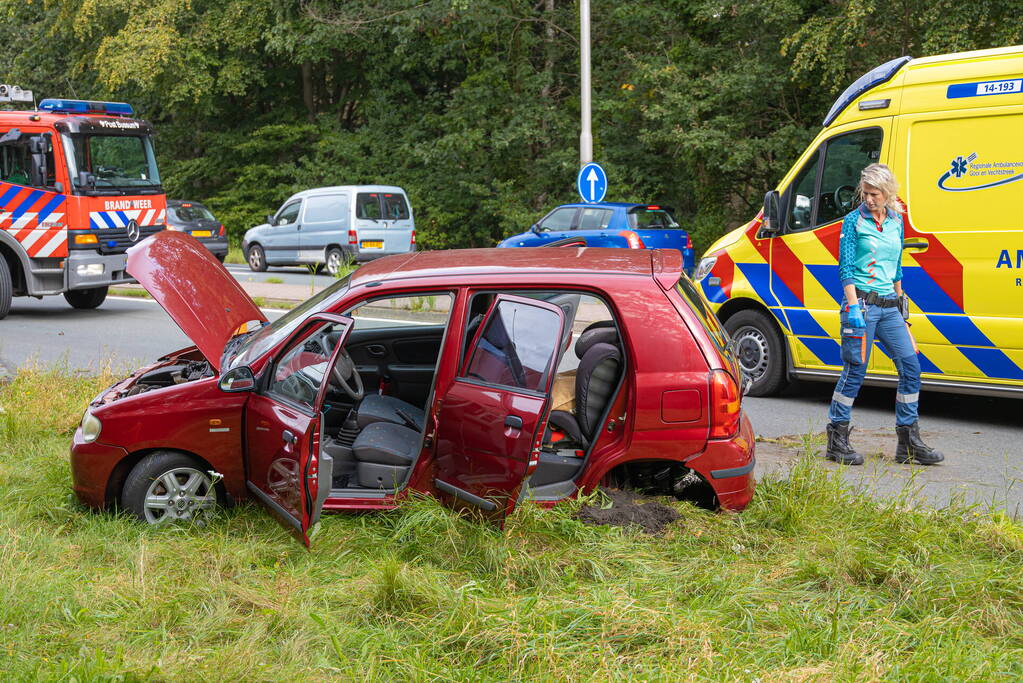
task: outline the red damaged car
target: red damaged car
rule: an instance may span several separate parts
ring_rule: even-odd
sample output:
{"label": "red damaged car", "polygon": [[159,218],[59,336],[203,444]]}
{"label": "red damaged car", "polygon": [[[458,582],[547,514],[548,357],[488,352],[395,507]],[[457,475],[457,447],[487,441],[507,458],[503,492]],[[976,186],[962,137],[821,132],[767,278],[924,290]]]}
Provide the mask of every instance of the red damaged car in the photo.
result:
{"label": "red damaged car", "polygon": [[164,231],[130,249],[127,268],[196,344],[170,354],[111,386],[90,403],[70,449],[74,491],[84,504],[98,508],[117,504],[150,524],[192,519],[214,505],[254,497],[306,538],[322,511],[388,509],[411,491],[426,492],[453,506],[470,507],[501,519],[524,499],[549,504],[601,485],[627,487],[735,510],[742,510],[753,496],[754,435],[741,407],[741,379],[728,339],[702,297],[684,275],[678,251],[580,248],[422,252],[374,260],[271,323],[209,252],[189,235]]}

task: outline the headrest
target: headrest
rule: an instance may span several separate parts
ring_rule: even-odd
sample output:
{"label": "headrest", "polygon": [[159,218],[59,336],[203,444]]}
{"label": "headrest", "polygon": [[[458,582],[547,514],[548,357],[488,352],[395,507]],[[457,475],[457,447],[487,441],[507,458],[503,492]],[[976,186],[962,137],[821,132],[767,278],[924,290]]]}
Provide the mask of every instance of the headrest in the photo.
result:
{"label": "headrest", "polygon": [[582,333],[576,343],[575,348],[575,354],[580,360],[592,346],[599,343],[609,344],[616,347],[619,343],[617,330],[613,327],[597,327],[591,326]]}

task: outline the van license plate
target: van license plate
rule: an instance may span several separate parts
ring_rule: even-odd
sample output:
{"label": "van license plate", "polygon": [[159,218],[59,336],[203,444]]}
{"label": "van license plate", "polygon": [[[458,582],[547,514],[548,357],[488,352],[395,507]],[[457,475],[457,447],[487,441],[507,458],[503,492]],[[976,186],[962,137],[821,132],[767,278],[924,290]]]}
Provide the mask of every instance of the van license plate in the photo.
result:
{"label": "van license plate", "polygon": [[197,238],[202,237],[211,237],[211,230],[196,230],[191,232],[192,236]]}
{"label": "van license plate", "polygon": [[375,249],[383,249],[383,241],[362,241],[361,244],[362,248]]}

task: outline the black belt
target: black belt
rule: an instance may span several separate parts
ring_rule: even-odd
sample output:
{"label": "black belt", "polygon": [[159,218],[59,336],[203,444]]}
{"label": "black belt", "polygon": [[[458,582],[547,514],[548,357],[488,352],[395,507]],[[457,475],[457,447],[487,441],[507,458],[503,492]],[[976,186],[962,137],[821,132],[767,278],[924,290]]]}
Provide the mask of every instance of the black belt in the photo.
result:
{"label": "black belt", "polygon": [[874,305],[883,308],[898,307],[898,298],[885,298],[873,291],[867,292],[857,288],[856,291],[857,298],[862,299],[866,305]]}

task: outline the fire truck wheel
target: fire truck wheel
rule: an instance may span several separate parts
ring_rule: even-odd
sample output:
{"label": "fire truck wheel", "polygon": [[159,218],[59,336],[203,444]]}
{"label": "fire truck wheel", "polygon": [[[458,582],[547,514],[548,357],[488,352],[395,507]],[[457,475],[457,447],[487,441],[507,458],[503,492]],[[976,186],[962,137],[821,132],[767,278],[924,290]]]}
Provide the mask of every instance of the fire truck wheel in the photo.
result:
{"label": "fire truck wheel", "polygon": [[785,368],[785,351],[783,339],[777,326],[768,315],[758,310],[743,310],[736,313],[725,321],[724,326],[733,340],[742,371],[752,380],[748,393],[752,396],[770,396],[781,390],[786,385]]}
{"label": "fire truck wheel", "polygon": [[10,310],[12,299],[12,282],[9,268],[4,258],[0,254],[0,319],[6,317]]}
{"label": "fire truck wheel", "polygon": [[251,270],[257,272],[265,272],[267,267],[264,250],[259,244],[254,244],[249,247],[246,255],[246,259]]}
{"label": "fire truck wheel", "polygon": [[92,309],[96,308],[102,304],[106,297],[108,292],[108,286],[76,290],[71,290],[64,293],[65,300],[75,309]]}

